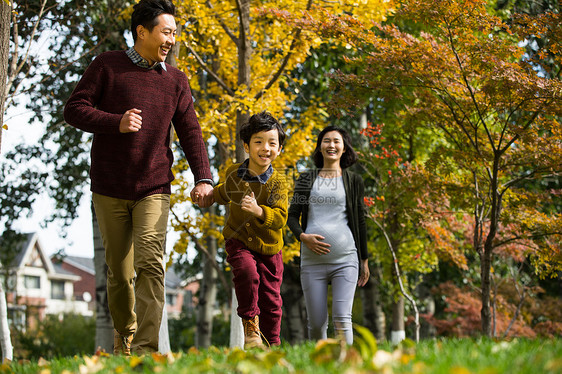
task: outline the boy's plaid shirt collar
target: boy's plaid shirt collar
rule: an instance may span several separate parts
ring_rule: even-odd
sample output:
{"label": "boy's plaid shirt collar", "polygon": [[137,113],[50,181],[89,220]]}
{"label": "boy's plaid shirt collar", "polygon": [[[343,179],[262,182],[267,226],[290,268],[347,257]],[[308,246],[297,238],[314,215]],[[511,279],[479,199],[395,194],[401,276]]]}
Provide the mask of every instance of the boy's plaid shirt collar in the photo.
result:
{"label": "boy's plaid shirt collar", "polygon": [[273,168],[270,164],[268,168],[264,173],[260,175],[256,176],[251,175],[248,169],[249,159],[246,159],[239,167],[237,172],[237,176],[242,179],[246,181],[253,182],[259,182],[264,185],[269,179],[273,173]]}
{"label": "boy's plaid shirt collar", "polygon": [[158,62],[151,66],[149,65],[148,61],[141,56],[140,55],[134,48],[133,46],[126,51],[127,56],[131,59],[131,60],[134,64],[140,67],[148,69],[155,69],[158,67],[162,68],[164,71],[168,71],[164,62]]}

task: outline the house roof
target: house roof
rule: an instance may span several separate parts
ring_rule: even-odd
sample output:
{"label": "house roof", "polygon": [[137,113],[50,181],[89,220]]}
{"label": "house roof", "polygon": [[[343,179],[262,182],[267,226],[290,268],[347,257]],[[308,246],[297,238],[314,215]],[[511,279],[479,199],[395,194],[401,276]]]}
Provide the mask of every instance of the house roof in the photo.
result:
{"label": "house roof", "polygon": [[[172,289],[175,288],[181,288],[187,284],[200,279],[200,276],[192,277],[184,279],[177,274],[173,269],[173,267],[169,267],[166,272],[165,279],[165,286]],[[90,257],[66,256],[61,260],[68,264],[87,272],[91,274],[95,274],[95,270],[94,259]]]}
{"label": "house roof", "polygon": [[24,233],[21,241],[16,246],[16,255],[9,266],[17,271],[28,266],[44,267],[49,278],[56,279],[78,280],[80,277],[71,273],[67,272],[60,268],[54,266],[47,256],[37,233]]}
{"label": "house roof", "polygon": [[95,275],[95,267],[93,258],[89,257],[71,256],[65,256],[63,260],[66,263],[77,268],[90,274]]}

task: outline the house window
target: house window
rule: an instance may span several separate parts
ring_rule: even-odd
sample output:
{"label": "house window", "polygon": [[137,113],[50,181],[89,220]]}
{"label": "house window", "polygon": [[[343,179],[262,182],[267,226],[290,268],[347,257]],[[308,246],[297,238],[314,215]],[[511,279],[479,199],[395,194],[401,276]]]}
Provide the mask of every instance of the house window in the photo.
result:
{"label": "house window", "polygon": [[8,325],[11,326],[16,327],[21,330],[25,332],[26,324],[25,310],[23,306],[17,306],[14,308],[9,308],[8,311]]}
{"label": "house window", "polygon": [[193,310],[194,309],[193,300],[193,295],[192,291],[188,290],[187,290],[184,296],[184,300],[183,307],[184,311],[189,312]]}
{"label": "house window", "polygon": [[24,283],[26,288],[29,289],[40,289],[40,278],[39,276],[35,276],[25,275],[24,278]]}
{"label": "house window", "polygon": [[51,284],[51,297],[52,299],[63,300],[65,299],[64,286],[64,282],[62,281],[52,281]]}
{"label": "house window", "polygon": [[166,304],[169,305],[175,305],[176,303],[177,296],[178,295],[174,294],[167,293],[166,296]]}

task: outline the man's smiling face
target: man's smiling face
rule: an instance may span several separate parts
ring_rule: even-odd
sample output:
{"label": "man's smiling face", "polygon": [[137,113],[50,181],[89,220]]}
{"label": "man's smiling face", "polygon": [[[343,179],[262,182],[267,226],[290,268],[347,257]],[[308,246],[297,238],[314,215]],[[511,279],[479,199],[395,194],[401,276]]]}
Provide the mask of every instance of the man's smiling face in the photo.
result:
{"label": "man's smiling face", "polygon": [[137,28],[137,43],[135,43],[135,48],[140,55],[148,61],[151,66],[155,63],[165,61],[167,55],[175,43],[176,29],[175,17],[170,14],[162,14],[157,17],[158,24],[150,31],[140,24]]}

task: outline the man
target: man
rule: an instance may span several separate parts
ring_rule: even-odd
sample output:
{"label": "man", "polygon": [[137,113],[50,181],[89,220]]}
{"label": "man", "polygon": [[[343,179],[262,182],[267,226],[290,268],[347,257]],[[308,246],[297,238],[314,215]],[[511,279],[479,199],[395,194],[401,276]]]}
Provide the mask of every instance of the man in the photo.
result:
{"label": "man", "polygon": [[170,147],[170,129],[173,124],[194,176],[196,184],[190,195],[194,202],[204,207],[212,190],[212,180],[207,153],[193,105],[193,100],[187,78],[184,73],[163,62],[175,42],[176,25],[174,17],[175,7],[170,0],[141,0],[134,8],[131,24],[134,46],[126,51],[113,51],[100,54],[89,66],[65,106],[64,113],[66,122],[84,131],[93,133],[90,174],[94,205],[104,245],[108,270],[107,284],[109,307],[115,327],[114,353],[128,355],[132,352],[140,354],[158,350],[158,335],[164,303],[164,280],[163,257],[171,191],[170,183],[174,178],[171,168],[173,157]]}

